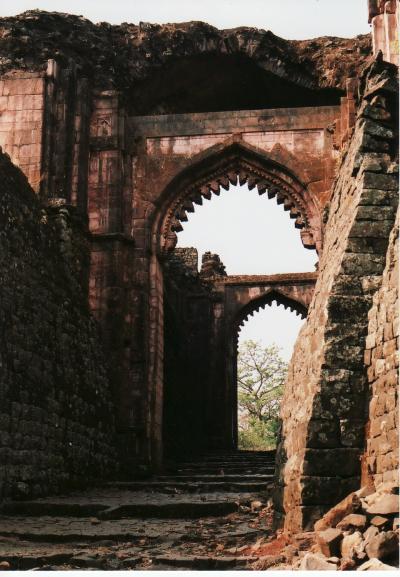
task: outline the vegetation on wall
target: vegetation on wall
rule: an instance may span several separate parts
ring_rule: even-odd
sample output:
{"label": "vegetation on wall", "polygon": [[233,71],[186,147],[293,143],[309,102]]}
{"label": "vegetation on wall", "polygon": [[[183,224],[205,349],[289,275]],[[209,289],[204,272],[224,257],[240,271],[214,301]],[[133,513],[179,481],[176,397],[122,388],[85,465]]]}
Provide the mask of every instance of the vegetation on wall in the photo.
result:
{"label": "vegetation on wall", "polygon": [[280,404],[287,372],[287,363],[281,358],[278,347],[274,345],[263,347],[261,343],[250,340],[240,345],[238,353],[238,373],[237,377],[238,389],[239,449],[256,450],[269,450],[275,448],[277,435]]}

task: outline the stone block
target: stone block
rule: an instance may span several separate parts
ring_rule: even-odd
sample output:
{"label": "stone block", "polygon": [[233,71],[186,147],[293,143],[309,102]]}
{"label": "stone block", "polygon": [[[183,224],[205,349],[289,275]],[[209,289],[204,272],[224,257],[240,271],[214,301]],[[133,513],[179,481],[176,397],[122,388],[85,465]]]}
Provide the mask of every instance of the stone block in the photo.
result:
{"label": "stone block", "polygon": [[373,515],[391,515],[399,513],[399,496],[395,494],[383,494],[370,506],[366,510],[368,514]]}
{"label": "stone block", "polygon": [[363,541],[362,535],[358,530],[353,533],[348,535],[345,535],[341,543],[341,556],[346,559],[352,559],[356,558],[359,551],[362,545]]}
{"label": "stone block", "polygon": [[363,531],[367,523],[367,519],[366,515],[353,513],[348,515],[347,515],[336,525],[337,529],[346,531],[350,529],[356,529],[359,531]]}
{"label": "stone block", "polygon": [[392,571],[393,573],[394,567],[392,566],[384,563],[378,559],[374,558],[367,561],[361,565],[356,569],[359,571]]}
{"label": "stone block", "polygon": [[368,541],[365,546],[365,550],[369,558],[383,559],[398,552],[399,544],[399,537],[397,533],[393,531],[388,531],[386,532],[381,532],[379,533]]}
{"label": "stone block", "polygon": [[320,519],[315,523],[314,527],[315,531],[323,530],[331,527],[335,528],[338,523],[347,515],[357,512],[361,509],[361,501],[359,496],[354,492],[348,495],[333,507]]}
{"label": "stone block", "polygon": [[366,172],[363,174],[362,185],[363,189],[376,189],[388,191],[398,191],[398,179],[396,175],[384,174],[379,174],[372,172]]}
{"label": "stone block", "polygon": [[301,562],[300,567],[300,571],[314,571],[337,570],[337,564],[329,563],[324,556],[316,554],[310,553],[306,553]]}
{"label": "stone block", "polygon": [[314,419],[309,422],[306,442],[308,447],[312,448],[325,447],[337,447],[339,442],[339,428],[337,420],[322,420]]}
{"label": "stone block", "polygon": [[333,528],[329,528],[323,531],[318,531],[316,534],[317,542],[321,553],[327,557],[336,556],[340,554],[340,545],[343,538],[342,530]]}

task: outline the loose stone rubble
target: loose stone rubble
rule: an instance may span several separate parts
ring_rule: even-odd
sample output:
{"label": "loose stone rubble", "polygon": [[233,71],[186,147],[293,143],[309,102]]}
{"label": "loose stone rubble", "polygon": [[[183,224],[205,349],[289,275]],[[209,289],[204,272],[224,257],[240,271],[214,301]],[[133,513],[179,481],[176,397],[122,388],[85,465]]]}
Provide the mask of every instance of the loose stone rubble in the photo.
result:
{"label": "loose stone rubble", "polygon": [[[325,514],[315,525],[315,531],[311,537],[314,541],[311,551],[304,554],[300,553],[289,567],[294,570],[393,570],[399,565],[399,532],[398,528],[399,516],[399,491],[398,484],[390,482],[380,484],[376,490],[367,486],[351,494]],[[376,514],[380,514],[379,526],[376,525]]]}

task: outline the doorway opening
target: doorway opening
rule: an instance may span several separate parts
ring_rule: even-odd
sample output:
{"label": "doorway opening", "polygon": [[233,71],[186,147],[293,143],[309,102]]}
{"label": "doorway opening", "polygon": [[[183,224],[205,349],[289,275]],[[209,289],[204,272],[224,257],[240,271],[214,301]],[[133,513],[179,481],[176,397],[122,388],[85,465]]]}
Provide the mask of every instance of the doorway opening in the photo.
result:
{"label": "doorway opening", "polygon": [[[317,258],[315,250],[305,250],[300,237],[290,220],[290,215],[273,202],[269,202],[245,185],[231,186],[220,196],[213,196],[213,201],[188,216],[188,222],[183,222],[183,231],[177,234],[177,248],[170,253],[163,263],[164,279],[164,346],[163,435],[164,456],[178,458],[217,449],[226,450],[237,449],[239,432],[236,354],[232,346],[234,339],[234,322],[242,308],[240,296],[234,294],[228,285],[230,279],[246,276],[257,282],[259,276],[299,272],[304,270],[313,271]],[[291,330],[292,342],[288,336],[286,358],[299,326],[294,322],[295,329]],[[273,317],[268,321],[271,328],[276,321]]]}
{"label": "doorway opening", "polygon": [[237,376],[238,450],[267,451],[276,449],[279,427],[279,418],[280,406],[289,363],[297,336],[304,321],[302,313],[295,311],[290,311],[272,301],[269,306],[264,306],[253,315],[247,317],[239,327],[237,358]]}

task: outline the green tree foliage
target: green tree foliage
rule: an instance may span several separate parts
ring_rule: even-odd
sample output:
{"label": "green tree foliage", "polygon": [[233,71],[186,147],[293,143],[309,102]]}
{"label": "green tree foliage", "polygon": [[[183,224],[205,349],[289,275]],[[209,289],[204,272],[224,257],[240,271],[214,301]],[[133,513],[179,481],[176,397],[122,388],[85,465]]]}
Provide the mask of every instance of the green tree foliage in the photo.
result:
{"label": "green tree foliage", "polygon": [[275,345],[264,347],[260,343],[249,340],[240,345],[238,353],[238,369],[237,373],[238,387],[239,435],[239,449],[266,450],[275,448],[277,435],[280,404],[287,372],[287,363],[280,357],[279,348]]}

